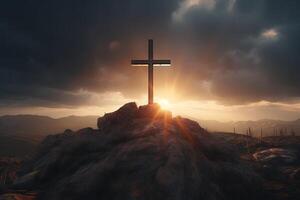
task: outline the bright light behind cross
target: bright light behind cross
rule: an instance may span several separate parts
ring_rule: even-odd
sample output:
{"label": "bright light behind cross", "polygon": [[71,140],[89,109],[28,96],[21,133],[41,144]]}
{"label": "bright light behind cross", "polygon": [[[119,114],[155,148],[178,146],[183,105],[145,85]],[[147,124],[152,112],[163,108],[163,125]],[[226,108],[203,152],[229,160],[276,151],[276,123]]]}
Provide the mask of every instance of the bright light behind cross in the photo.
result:
{"label": "bright light behind cross", "polygon": [[132,60],[131,63],[132,66],[143,66],[148,67],[148,104],[152,104],[154,103],[153,100],[154,96],[153,95],[153,67],[167,67],[171,66],[171,61],[169,60],[157,60],[153,59],[153,41],[151,38],[148,42],[148,60]]}
{"label": "bright light behind cross", "polygon": [[171,102],[170,104],[169,100],[165,99],[158,99],[157,102],[160,106],[162,109],[170,109],[171,107]]}

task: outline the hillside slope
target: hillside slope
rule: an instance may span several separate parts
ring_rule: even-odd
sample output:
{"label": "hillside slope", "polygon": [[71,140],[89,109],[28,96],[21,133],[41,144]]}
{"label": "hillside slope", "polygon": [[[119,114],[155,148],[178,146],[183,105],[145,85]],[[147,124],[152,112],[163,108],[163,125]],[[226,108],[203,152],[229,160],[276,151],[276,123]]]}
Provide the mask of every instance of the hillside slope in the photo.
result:
{"label": "hillside slope", "polygon": [[264,199],[260,178],[255,172],[240,160],[238,154],[232,146],[214,138],[194,121],[179,117],[172,118],[171,113],[159,109],[156,105],[150,106],[137,107],[135,103],[130,103],[125,105],[116,112],[107,114],[98,120],[98,129],[85,128],[77,132],[67,130],[61,134],[47,137],[43,142],[38,152],[33,159],[24,164],[13,187],[15,189],[38,191],[38,199],[70,199],[74,200],[78,199],[165,199],[214,200],[218,199],[229,200],[237,200]]}
{"label": "hillside slope", "polygon": [[0,117],[0,135],[16,135],[24,137],[28,136],[29,137],[34,136],[39,137],[43,137],[48,135],[57,133],[62,132],[67,129],[77,130],[86,127],[91,127],[95,128],[97,117],[95,116],[86,116],[82,117],[78,116],[72,116],[61,118],[56,119],[44,116],[30,115],[13,115],[11,116],[8,115]]}

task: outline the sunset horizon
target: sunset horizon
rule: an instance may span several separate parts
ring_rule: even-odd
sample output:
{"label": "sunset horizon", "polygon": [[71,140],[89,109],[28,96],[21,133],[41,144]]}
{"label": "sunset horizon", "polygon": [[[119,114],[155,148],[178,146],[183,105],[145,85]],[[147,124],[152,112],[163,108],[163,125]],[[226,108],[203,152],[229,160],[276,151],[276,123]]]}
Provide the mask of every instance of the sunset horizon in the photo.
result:
{"label": "sunset horizon", "polygon": [[[298,63],[296,35],[298,19],[289,17],[294,15],[290,3],[280,8],[267,2],[261,3],[231,0],[187,0],[181,1],[173,0],[169,2],[138,3],[130,2],[118,4],[110,3],[105,4],[90,2],[77,14],[81,3],[73,4],[71,10],[67,5],[56,3],[24,3],[18,9],[8,2],[6,14],[9,10],[16,9],[19,17],[8,16],[2,27],[4,39],[2,47],[0,115],[13,114],[38,114],[56,117],[70,115],[96,115],[108,112],[130,101],[135,101],[139,104],[147,104],[147,67],[130,67],[130,59],[147,59],[147,42],[151,37],[154,41],[154,59],[168,58],[173,62],[171,67],[154,67],[154,97],[156,101],[164,100],[169,102],[171,111],[181,115],[190,115],[196,118],[221,120],[219,121],[273,119],[291,120],[300,118],[300,94],[298,88]],[[112,15],[104,15],[106,9],[111,10]],[[53,13],[51,8],[57,8],[58,15]],[[109,23],[102,21],[107,16]],[[156,10],[155,14],[149,10]],[[43,12],[37,12],[40,8]]]}
{"label": "sunset horizon", "polygon": [[0,8],[0,200],[39,200],[209,200],[295,200],[300,198],[300,67],[300,0],[94,0],[1,0]]}
{"label": "sunset horizon", "polygon": [[[158,97],[156,102],[160,105],[162,109],[169,110],[176,116],[190,117],[196,120],[214,120],[222,122],[239,121],[249,121],[270,120],[293,121],[300,119],[297,113],[290,115],[289,114],[292,109],[289,104],[272,103],[263,101],[254,104],[230,106],[220,105],[213,101],[202,101],[174,102],[165,98],[160,98]],[[59,118],[71,116],[99,116],[113,111],[125,104],[131,102],[135,102],[139,105],[147,105],[147,99],[145,93],[143,100],[129,99],[104,107],[94,106],[90,106],[75,108],[51,108],[43,107],[25,108],[21,109],[17,108],[2,112],[0,116],[11,115],[33,115],[48,116],[54,118]],[[276,116],[274,116],[272,111],[265,113],[266,112],[261,113],[258,109],[253,110],[253,107],[272,107],[275,106],[281,106],[286,107],[286,112],[283,111]]]}

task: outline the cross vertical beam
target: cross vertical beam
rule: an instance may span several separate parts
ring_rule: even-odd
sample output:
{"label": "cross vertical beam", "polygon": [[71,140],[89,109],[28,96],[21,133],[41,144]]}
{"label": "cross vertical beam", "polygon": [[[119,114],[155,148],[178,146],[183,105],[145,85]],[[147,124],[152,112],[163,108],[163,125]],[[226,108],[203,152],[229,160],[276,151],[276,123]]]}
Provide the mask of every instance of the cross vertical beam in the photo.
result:
{"label": "cross vertical beam", "polygon": [[148,70],[148,104],[153,104],[154,100],[153,102],[153,40],[151,39],[149,40],[148,41],[148,59],[149,63]]}
{"label": "cross vertical beam", "polygon": [[169,60],[154,60],[153,49],[153,40],[151,39],[149,40],[148,41],[148,60],[132,60],[131,63],[132,66],[143,66],[148,67],[148,104],[152,104],[154,103],[153,86],[153,68],[156,67],[170,67],[171,65],[171,61]]}

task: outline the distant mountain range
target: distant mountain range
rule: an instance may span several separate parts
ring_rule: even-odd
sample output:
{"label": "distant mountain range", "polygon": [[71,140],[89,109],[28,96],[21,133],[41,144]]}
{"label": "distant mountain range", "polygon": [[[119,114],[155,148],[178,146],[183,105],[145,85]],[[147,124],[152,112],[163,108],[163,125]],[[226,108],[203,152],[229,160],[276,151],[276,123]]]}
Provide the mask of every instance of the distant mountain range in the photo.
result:
{"label": "distant mountain range", "polygon": [[[98,116],[70,116],[56,119],[49,117],[45,116],[29,115],[8,115],[0,117],[0,136],[16,136],[19,138],[28,138],[39,140],[44,137],[50,134],[54,134],[62,132],[66,129],[78,130],[82,128],[89,127],[96,128],[97,120]],[[197,120],[203,128],[210,130],[208,131],[227,132],[234,132],[244,134],[250,128],[252,133],[257,136],[259,136],[262,129],[262,131],[264,136],[279,134],[289,135],[293,132],[299,135],[300,131],[300,119],[293,121],[288,121],[274,120],[264,119],[266,120],[250,121],[222,122],[211,120]]]}
{"label": "distant mountain range", "polygon": [[242,134],[246,134],[247,130],[249,131],[249,127],[254,137],[255,136],[260,136],[260,135],[262,131],[263,136],[287,135],[291,135],[293,134],[300,135],[300,119],[293,121],[272,120],[270,119],[262,119],[264,120],[250,121],[238,121],[226,122],[222,122],[211,120],[198,120],[201,126],[209,130],[209,131],[226,132],[234,132]]}
{"label": "distant mountain range", "polygon": [[0,117],[0,135],[5,135],[7,136],[12,135],[20,137],[27,137],[29,136],[42,137],[46,136],[50,134],[55,134],[63,131],[67,129],[77,130],[82,128],[89,127],[95,128],[96,126],[98,116],[70,116],[56,119],[49,117],[45,116],[29,115],[7,115]]}
{"label": "distant mountain range", "polygon": [[38,143],[48,135],[52,134],[56,134],[62,132],[66,129],[78,130],[82,128],[89,127],[96,128],[97,118],[100,116],[86,116],[82,117],[76,116],[72,116],[56,119],[44,116],[28,115],[18,115],[10,116],[0,116],[0,157],[23,157],[29,155],[34,152],[38,145]]}

